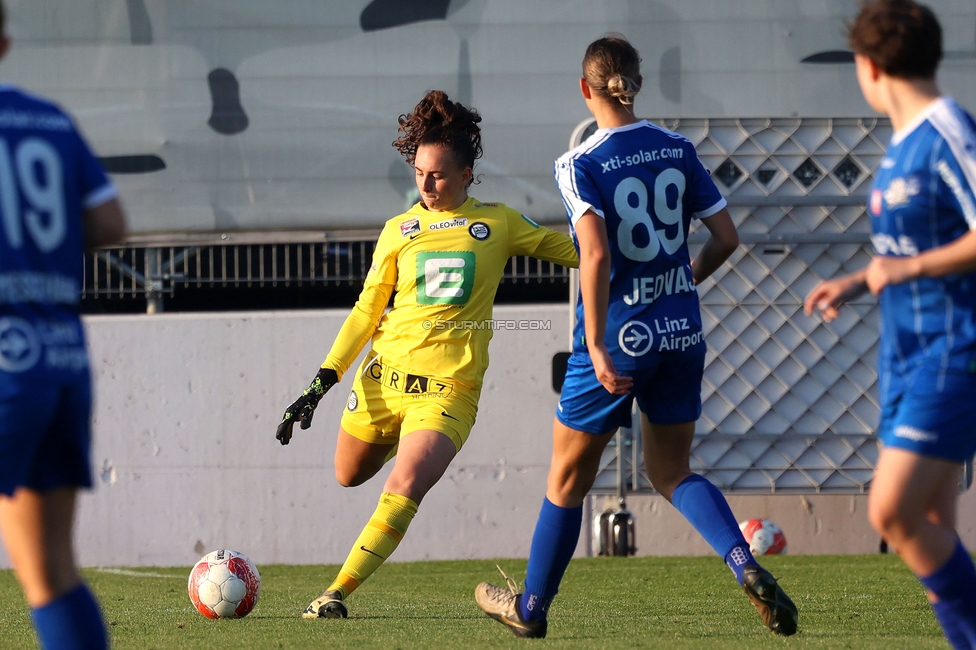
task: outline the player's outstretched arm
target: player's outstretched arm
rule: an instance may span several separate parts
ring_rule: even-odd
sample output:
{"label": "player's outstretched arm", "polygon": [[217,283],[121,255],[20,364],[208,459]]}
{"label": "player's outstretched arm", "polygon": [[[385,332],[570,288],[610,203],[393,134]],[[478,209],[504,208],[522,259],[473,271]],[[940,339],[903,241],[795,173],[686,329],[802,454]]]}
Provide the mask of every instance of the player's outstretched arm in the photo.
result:
{"label": "player's outstretched arm", "polygon": [[398,245],[402,246],[398,222],[392,220],[386,224],[377,242],[371,265],[358,300],[342,325],[322,366],[335,369],[340,379],[374,334],[391,298],[397,281],[398,269]]}
{"label": "player's outstretched arm", "polygon": [[509,225],[509,232],[512,255],[525,255],[571,268],[579,268],[579,258],[573,239],[565,234],[542,226],[516,211],[510,209],[507,214]]}
{"label": "player's outstretched arm", "polygon": [[282,445],[288,445],[292,436],[292,429],[296,419],[300,421],[300,427],[307,430],[311,424],[314,411],[322,397],[338,382],[338,375],[334,369],[322,367],[309,386],[298,399],[287,408],[281,422],[277,428],[276,437]]}
{"label": "player's outstretched arm", "polygon": [[947,244],[927,250],[916,256],[905,257],[879,256],[873,258],[866,271],[867,288],[876,296],[887,286],[905,283],[921,277],[940,277],[953,274],[971,273],[976,270],[976,231],[969,231],[961,237]]}
{"label": "player's outstretched arm", "polygon": [[543,237],[536,248],[529,253],[532,257],[546,261],[552,262],[568,268],[579,268],[579,258],[572,238],[563,233],[542,227],[539,228],[544,231]]}
{"label": "player's outstretched arm", "polygon": [[830,322],[838,316],[838,309],[844,303],[863,293],[868,289],[866,280],[867,268],[838,278],[821,282],[809,293],[804,302],[804,311],[807,316],[811,315],[815,309],[820,312],[825,321]]}

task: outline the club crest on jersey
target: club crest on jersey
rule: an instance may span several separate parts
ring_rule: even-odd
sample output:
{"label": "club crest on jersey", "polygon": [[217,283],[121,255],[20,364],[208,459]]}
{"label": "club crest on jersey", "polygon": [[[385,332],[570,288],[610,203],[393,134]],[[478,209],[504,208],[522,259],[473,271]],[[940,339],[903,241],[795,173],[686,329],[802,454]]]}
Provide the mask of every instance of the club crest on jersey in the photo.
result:
{"label": "club crest on jersey", "polygon": [[892,180],[888,187],[883,194],[884,201],[889,209],[893,209],[908,203],[912,197],[918,194],[920,190],[920,180],[916,177],[910,177],[907,179],[899,177]]}
{"label": "club crest on jersey", "polygon": [[406,237],[411,235],[418,234],[421,232],[420,222],[418,218],[414,218],[400,223],[401,236]]}
{"label": "club crest on jersey", "polygon": [[479,241],[483,241],[489,238],[490,234],[490,229],[488,225],[482,222],[473,222],[469,228],[469,234],[475,239]]}
{"label": "club crest on jersey", "polygon": [[871,194],[870,205],[871,214],[878,217],[881,213],[883,205],[883,192],[879,189],[874,189]]}
{"label": "club crest on jersey", "polygon": [[351,412],[355,411],[358,405],[358,397],[355,391],[351,391],[347,403],[347,409]]}
{"label": "club crest on jersey", "polygon": [[428,226],[428,230],[433,231],[451,228],[467,226],[468,222],[467,218],[456,218],[449,220],[433,223]]}
{"label": "club crest on jersey", "polygon": [[631,321],[624,324],[620,329],[618,335],[618,343],[622,351],[629,356],[636,357],[642,356],[647,353],[651,349],[653,342],[653,335],[649,326],[642,322],[638,321]]}

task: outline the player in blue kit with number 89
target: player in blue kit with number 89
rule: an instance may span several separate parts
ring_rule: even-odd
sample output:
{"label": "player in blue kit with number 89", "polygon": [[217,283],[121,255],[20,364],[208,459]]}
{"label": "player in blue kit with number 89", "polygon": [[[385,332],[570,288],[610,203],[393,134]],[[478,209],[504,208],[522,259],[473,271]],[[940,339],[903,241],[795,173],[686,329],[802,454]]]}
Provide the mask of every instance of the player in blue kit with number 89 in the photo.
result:
{"label": "player in blue kit with number 89", "polygon": [[[0,86],[0,526],[7,553],[26,596],[41,646],[46,649],[97,649],[107,647],[107,634],[96,600],[82,581],[74,562],[72,525],[77,489],[92,487],[89,453],[91,392],[87,352],[79,311],[84,248],[119,242],[125,235],[125,219],[112,184],[69,118],[59,107],[9,86]],[[9,40],[3,36],[4,12],[0,5],[0,58],[9,50]]]}
{"label": "player in blue kit with number 89", "polygon": [[[641,410],[645,465],[655,489],[670,501],[727,563],[772,632],[789,635],[796,631],[797,610],[772,576],[755,562],[722,493],[702,476],[691,473],[689,459],[696,421],[701,413],[701,386],[706,349],[696,286],[725,262],[738,245],[738,237],[724,200],[686,138],[636,118],[632,104],[641,84],[638,53],[622,36],[609,35],[590,44],[585,55],[580,90],[599,128],[590,138],[555,162],[555,175],[580,254],[580,295],[573,349],[554,425],[554,447],[547,492],[533,537],[524,594],[483,583],[475,590],[479,607],[522,637],[545,637],[547,629],[546,612],[577,545],[582,519],[582,501],[594,482],[603,450],[618,427],[630,425],[633,399]],[[700,219],[711,235],[692,263],[686,241],[691,219]]]}

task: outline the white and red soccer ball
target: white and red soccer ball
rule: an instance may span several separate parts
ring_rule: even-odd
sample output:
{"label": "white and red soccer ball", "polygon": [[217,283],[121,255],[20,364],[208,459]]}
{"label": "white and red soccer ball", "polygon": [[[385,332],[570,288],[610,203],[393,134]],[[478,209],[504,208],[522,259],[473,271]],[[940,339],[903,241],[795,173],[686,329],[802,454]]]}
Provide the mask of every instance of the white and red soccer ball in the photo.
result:
{"label": "white and red soccer ball", "polygon": [[259,598],[261,581],[258,569],[248,557],[237,551],[223,549],[209,553],[199,560],[193,568],[188,579],[188,592],[191,601],[199,613],[208,618],[237,618],[245,616],[252,610]]}
{"label": "white and red soccer ball", "polygon": [[739,524],[740,529],[754,556],[785,554],[787,549],[787,541],[783,532],[776,524],[767,519],[750,519]]}

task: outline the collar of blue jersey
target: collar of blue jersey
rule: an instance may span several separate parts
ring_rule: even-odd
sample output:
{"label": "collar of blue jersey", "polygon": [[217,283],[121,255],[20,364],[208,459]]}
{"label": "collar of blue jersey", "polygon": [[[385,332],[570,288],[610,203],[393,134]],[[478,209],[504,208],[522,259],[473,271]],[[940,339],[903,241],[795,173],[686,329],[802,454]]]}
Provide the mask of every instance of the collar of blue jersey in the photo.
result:
{"label": "collar of blue jersey", "polygon": [[908,124],[904,126],[897,132],[892,135],[890,142],[891,146],[896,146],[901,142],[934,113],[947,105],[949,97],[943,95],[934,100],[924,109]]}
{"label": "collar of blue jersey", "polygon": [[625,132],[650,125],[646,119],[641,119],[634,123],[617,127],[608,127],[599,129],[593,134],[595,135],[599,134]]}

